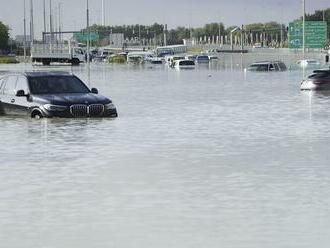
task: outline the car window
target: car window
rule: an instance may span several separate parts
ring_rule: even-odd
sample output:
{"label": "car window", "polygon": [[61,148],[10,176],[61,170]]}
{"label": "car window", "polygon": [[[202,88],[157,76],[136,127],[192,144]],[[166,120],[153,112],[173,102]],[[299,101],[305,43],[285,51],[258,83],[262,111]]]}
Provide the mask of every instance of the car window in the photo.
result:
{"label": "car window", "polygon": [[194,65],[196,64],[192,61],[188,60],[189,61],[185,60],[184,61],[180,61],[179,65],[185,66],[189,65],[187,66]]}
{"label": "car window", "polygon": [[280,62],[279,65],[281,70],[286,70],[287,69],[286,65],[282,62]]}
{"label": "car window", "polygon": [[80,49],[75,49],[75,53],[78,54],[83,54],[82,50]]}
{"label": "car window", "polygon": [[30,93],[33,94],[55,94],[78,93],[90,93],[90,92],[87,86],[75,76],[43,76],[39,77],[30,77],[29,79],[29,83]]}
{"label": "car window", "polygon": [[278,64],[276,62],[274,65],[276,71],[280,71],[280,68]]}
{"label": "car window", "polygon": [[8,76],[8,78],[7,78],[3,93],[7,95],[15,95],[15,90],[17,78],[17,76]]}
{"label": "car window", "polygon": [[15,89],[17,93],[18,90],[24,90],[25,93],[28,93],[29,91],[28,87],[27,80],[25,77],[19,76],[17,81]]}

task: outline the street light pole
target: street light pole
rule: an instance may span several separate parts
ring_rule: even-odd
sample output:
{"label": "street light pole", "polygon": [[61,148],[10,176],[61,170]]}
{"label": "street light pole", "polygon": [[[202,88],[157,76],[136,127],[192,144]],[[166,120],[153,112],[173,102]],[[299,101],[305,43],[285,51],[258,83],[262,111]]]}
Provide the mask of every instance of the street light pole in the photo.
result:
{"label": "street light pole", "polygon": [[219,31],[218,42],[220,46],[221,44],[221,23],[219,23]]}
{"label": "street light pole", "polygon": [[24,0],[24,21],[23,19],[24,27],[24,62],[26,62],[26,0]]}
{"label": "street light pole", "polygon": [[105,26],[105,5],[104,0],[102,0],[102,25]]}
{"label": "street light pole", "polygon": [[60,3],[62,2],[58,3],[58,15],[59,21],[58,19],[58,23],[59,39],[61,43],[62,40],[62,35],[61,33],[62,29],[61,25],[62,27],[61,20],[61,7],[62,3]]}
{"label": "street light pole", "polygon": [[43,0],[43,17],[44,21],[43,19],[44,23],[44,32],[47,32],[46,27],[46,5],[45,0]]}
{"label": "street light pole", "polygon": [[301,0],[303,1],[303,25],[302,23],[303,27],[303,59],[305,59],[305,0]]}
{"label": "street light pole", "polygon": [[30,30],[31,42],[31,46],[33,45],[34,37],[34,27],[33,12],[33,0],[30,0]]}
{"label": "street light pole", "polygon": [[49,12],[50,24],[50,31],[51,35],[50,40],[50,44],[52,44],[54,36],[53,38],[53,22],[52,18],[53,20],[52,15],[52,0],[50,0],[49,5],[50,14]]}
{"label": "street light pole", "polygon": [[87,16],[86,15],[87,21],[87,51],[87,58],[88,74],[88,83],[90,87],[90,38],[89,21],[89,0],[86,0],[87,8],[86,12]]}

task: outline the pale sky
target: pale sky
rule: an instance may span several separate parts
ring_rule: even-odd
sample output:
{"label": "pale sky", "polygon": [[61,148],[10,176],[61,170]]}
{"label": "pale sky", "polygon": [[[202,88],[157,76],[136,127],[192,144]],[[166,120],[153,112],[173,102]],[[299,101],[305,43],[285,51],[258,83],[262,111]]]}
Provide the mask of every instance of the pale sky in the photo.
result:
{"label": "pale sky", "polygon": [[[286,23],[301,16],[302,10],[302,0],[105,0],[106,21],[106,25],[136,24],[151,24],[155,22],[164,24],[166,23],[171,28],[181,25],[194,27],[198,27],[211,22],[223,22],[225,26],[238,25],[259,22],[275,21],[279,22]],[[86,0],[52,0],[53,10],[57,12],[58,4],[61,3],[62,12],[61,10],[63,30],[79,30],[86,25]],[[23,34],[23,26],[24,0],[0,0],[0,20],[11,27],[11,35]],[[41,33],[43,29],[43,0],[33,0],[34,8],[34,13],[35,33],[36,37],[41,37]],[[96,23],[101,24],[102,20],[102,0],[89,0],[90,10],[90,20],[91,24]],[[330,0],[306,0],[306,12],[311,13],[318,9],[330,8]],[[29,10],[30,0],[25,0],[27,8],[26,14],[27,18],[27,31],[30,17]],[[49,25],[49,0],[46,0],[47,24]]]}

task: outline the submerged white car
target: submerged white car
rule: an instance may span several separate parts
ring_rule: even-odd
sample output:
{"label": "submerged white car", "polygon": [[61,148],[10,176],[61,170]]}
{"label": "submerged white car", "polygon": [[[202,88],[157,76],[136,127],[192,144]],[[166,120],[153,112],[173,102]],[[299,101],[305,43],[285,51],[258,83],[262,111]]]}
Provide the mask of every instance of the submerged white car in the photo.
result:
{"label": "submerged white car", "polygon": [[299,60],[295,63],[301,67],[311,67],[320,65],[320,62],[314,59],[302,59],[304,60]]}
{"label": "submerged white car", "polygon": [[174,62],[174,67],[177,69],[191,69],[195,68],[195,62],[192,60],[184,59],[182,60],[178,60]]}

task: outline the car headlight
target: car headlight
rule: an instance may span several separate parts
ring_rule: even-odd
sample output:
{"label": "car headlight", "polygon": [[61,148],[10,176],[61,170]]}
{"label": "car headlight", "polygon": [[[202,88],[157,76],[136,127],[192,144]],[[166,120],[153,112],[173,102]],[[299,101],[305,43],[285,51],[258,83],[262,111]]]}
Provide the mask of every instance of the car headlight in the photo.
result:
{"label": "car headlight", "polygon": [[42,106],[44,107],[44,108],[49,111],[63,111],[67,109],[67,106],[55,105],[50,104],[46,104]]}
{"label": "car headlight", "polygon": [[114,104],[113,103],[109,103],[104,105],[105,107],[105,109],[115,109],[116,108]]}

